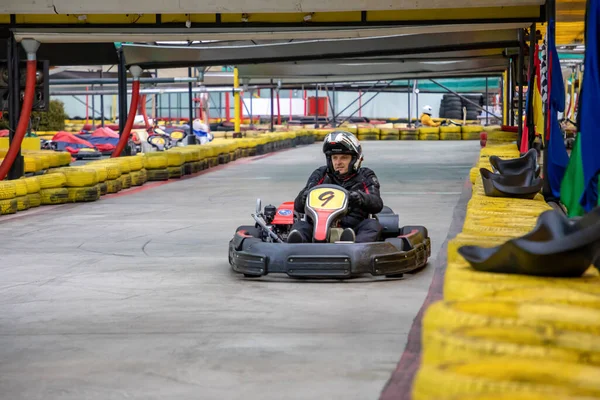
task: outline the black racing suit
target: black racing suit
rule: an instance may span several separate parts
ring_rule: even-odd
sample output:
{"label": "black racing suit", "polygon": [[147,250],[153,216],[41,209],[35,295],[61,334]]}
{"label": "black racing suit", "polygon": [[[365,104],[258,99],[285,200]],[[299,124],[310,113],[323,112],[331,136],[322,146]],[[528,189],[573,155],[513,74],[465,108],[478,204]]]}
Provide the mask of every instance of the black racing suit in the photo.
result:
{"label": "black racing suit", "polygon": [[[383,202],[380,196],[380,184],[374,172],[368,168],[360,168],[358,172],[342,179],[330,173],[327,166],[322,166],[314,171],[309,178],[306,185],[296,197],[294,205],[295,211],[299,213],[305,213],[305,203],[308,190],[321,184],[334,184],[342,187],[350,193],[348,214],[341,219],[340,224],[342,228],[351,228],[356,232],[356,243],[373,242],[379,240],[382,231],[382,227],[377,220],[368,218],[369,214],[377,214],[383,209]],[[297,221],[292,228],[298,230],[308,242],[312,242],[313,228],[311,221]]]}

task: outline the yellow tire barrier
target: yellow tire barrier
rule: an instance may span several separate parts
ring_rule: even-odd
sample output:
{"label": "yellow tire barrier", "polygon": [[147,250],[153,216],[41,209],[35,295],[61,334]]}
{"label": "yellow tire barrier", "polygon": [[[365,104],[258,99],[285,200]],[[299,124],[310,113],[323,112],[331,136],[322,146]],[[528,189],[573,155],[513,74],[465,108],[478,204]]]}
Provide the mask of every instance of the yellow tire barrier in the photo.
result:
{"label": "yellow tire barrier", "polygon": [[100,198],[101,194],[100,186],[97,184],[92,186],[86,187],[71,187],[67,188],[68,192],[68,202],[89,202],[98,200]]}
{"label": "yellow tire barrier", "polygon": [[67,203],[69,200],[69,192],[67,188],[51,188],[49,189],[41,189],[40,192],[41,200],[41,204],[46,205],[55,205]]}
{"label": "yellow tire barrier", "polygon": [[161,169],[151,169],[147,170],[148,180],[151,181],[164,181],[169,179],[169,171],[166,167]]}
{"label": "yellow tire barrier", "polygon": [[379,140],[380,138],[381,137],[377,134],[362,134],[364,135],[359,134],[357,137],[359,141],[366,141]]}
{"label": "yellow tire barrier", "polygon": [[[596,269],[590,269],[580,278],[549,278],[512,274],[486,273],[474,270],[466,261],[457,262],[448,266],[444,283],[444,299],[450,301],[456,301],[484,299],[496,299],[510,301],[506,297],[513,292],[523,291],[523,293],[514,293],[514,298],[524,300],[531,299],[535,301],[539,300],[540,287],[556,291],[557,295],[548,297],[548,302],[578,305],[594,305],[593,298],[587,295],[600,296],[600,278]],[[559,293],[565,294],[572,291],[573,295],[566,297],[561,302],[557,297]]]}
{"label": "yellow tire barrier", "polygon": [[67,181],[66,176],[62,173],[58,172],[56,173],[52,173],[38,176],[37,178],[40,185],[40,190],[45,189],[60,188],[66,185]]}
{"label": "yellow tire barrier", "polygon": [[26,184],[28,194],[32,194],[39,193],[39,192],[41,188],[39,181],[37,177],[27,177],[29,178],[24,178],[20,179]]}
{"label": "yellow tire barrier", "polygon": [[27,194],[24,195],[15,197],[15,200],[17,200],[17,210],[20,211],[24,211],[29,209],[30,207],[30,203],[29,198]]}
{"label": "yellow tire barrier", "polygon": [[16,187],[14,183],[14,181],[3,181],[5,182],[0,181],[0,200],[6,200],[13,199],[16,195]]}
{"label": "yellow tire barrier", "polygon": [[35,173],[43,170],[43,165],[42,160],[36,157],[30,156],[24,156],[24,172],[27,173]]}
{"label": "yellow tire barrier", "polygon": [[427,135],[425,134],[431,135],[435,135],[439,136],[440,132],[440,127],[419,127],[418,130],[419,135]]}
{"label": "yellow tire barrier", "polygon": [[461,134],[459,131],[458,133],[454,132],[441,132],[439,137],[441,141],[442,140],[461,140],[462,138]]}
{"label": "yellow tire barrier", "polygon": [[96,170],[92,168],[85,168],[85,166],[80,167],[68,167],[59,170],[65,175],[67,181],[66,184],[67,187],[82,187],[93,186],[98,184],[98,176]]}
{"label": "yellow tire barrier", "polygon": [[129,189],[132,185],[132,181],[130,173],[126,174],[123,174],[119,179],[121,180],[122,188],[123,189]]}
{"label": "yellow tire barrier", "polygon": [[145,164],[147,170],[163,169],[167,168],[168,164],[168,159],[165,153],[161,153],[156,152],[154,153],[146,153],[146,160]]}
{"label": "yellow tire barrier", "polygon": [[120,171],[117,167],[109,165],[105,165],[97,164],[93,165],[87,164],[89,165],[85,165],[86,169],[92,169],[96,171],[97,177],[99,183],[105,182],[109,178],[108,173],[109,168],[113,169],[112,178],[110,179],[115,179],[120,175]]}
{"label": "yellow tire barrier", "polygon": [[135,171],[130,173],[131,181],[131,185],[134,186],[142,186],[147,180],[147,173],[145,169],[141,169],[143,170]]}
{"label": "yellow tire barrier", "polygon": [[184,170],[183,166],[180,166],[176,167],[168,167],[168,174],[169,179],[175,178],[176,179],[181,178],[184,174]]}
{"label": "yellow tire barrier", "polygon": [[13,180],[16,190],[15,197],[19,197],[26,196],[28,193],[28,188],[27,183],[23,181],[25,180],[17,179],[19,180]]}
{"label": "yellow tire barrier", "polygon": [[540,330],[532,328],[521,327],[517,329],[501,327],[468,327],[454,330],[441,329],[437,330],[428,330],[423,332],[423,362],[428,364],[461,361],[476,361],[485,357],[502,356],[518,358],[544,359],[600,366],[600,343],[599,336],[565,330]]}
{"label": "yellow tire barrier", "polygon": [[510,327],[514,329],[522,327],[545,329],[562,329],[596,334],[600,334],[600,313],[598,308],[559,304],[537,303],[523,303],[482,300],[477,299],[468,301],[452,302],[439,302],[430,306],[423,317],[423,328],[432,330],[439,329],[455,329],[467,327]]}
{"label": "yellow tire barrier", "polygon": [[16,198],[11,198],[13,199],[4,199],[0,200],[0,215],[4,215],[13,214],[17,213],[18,209],[18,204]]}
{"label": "yellow tire barrier", "polygon": [[185,162],[185,155],[179,152],[175,151],[167,151],[166,154],[168,162],[168,167],[178,167],[182,166]]}
{"label": "yellow tire barrier", "polygon": [[28,194],[27,197],[29,198],[30,206],[31,208],[38,207],[41,205],[41,195],[38,193],[34,193],[32,194]]}
{"label": "yellow tire barrier", "polygon": [[510,393],[525,395],[529,393],[536,394],[561,395],[600,396],[600,368],[571,363],[534,359],[526,359],[498,357],[493,357],[470,362],[451,362],[433,365],[423,364],[420,369],[415,379],[413,393],[413,400],[436,399],[452,396],[458,396],[479,394]]}
{"label": "yellow tire barrier", "polygon": [[100,195],[103,196],[107,194],[108,192],[108,186],[106,182],[101,182],[103,183],[99,183],[98,185],[100,189]]}
{"label": "yellow tire barrier", "polygon": [[479,134],[484,131],[484,130],[483,126],[479,125],[465,125],[461,127],[461,133],[475,133]]}
{"label": "yellow tire barrier", "polygon": [[461,135],[462,140],[480,140],[481,135],[480,132],[462,132]]}
{"label": "yellow tire barrier", "polygon": [[440,135],[444,133],[459,133],[459,135],[462,131],[460,126],[442,126],[438,129],[440,129]]}
{"label": "yellow tire barrier", "polygon": [[112,194],[117,193],[122,190],[122,182],[120,178],[119,178],[112,180],[108,180],[105,182],[107,186],[107,194]]}
{"label": "yellow tire barrier", "polygon": [[435,133],[419,133],[419,140],[428,140],[426,141],[440,140],[440,138],[439,134]]}
{"label": "yellow tire barrier", "polygon": [[144,161],[142,157],[132,156],[128,157],[124,157],[125,160],[129,162],[130,167],[130,171],[138,171],[144,168]]}

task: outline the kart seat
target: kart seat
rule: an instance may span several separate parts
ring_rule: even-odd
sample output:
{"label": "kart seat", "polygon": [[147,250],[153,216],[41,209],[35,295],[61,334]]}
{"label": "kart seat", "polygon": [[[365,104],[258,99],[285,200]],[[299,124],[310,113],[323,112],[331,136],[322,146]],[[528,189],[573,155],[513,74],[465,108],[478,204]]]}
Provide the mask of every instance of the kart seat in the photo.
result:
{"label": "kart seat", "polygon": [[495,174],[485,168],[480,168],[480,172],[484,188],[485,195],[491,197],[506,197],[526,199],[533,199],[540,191],[543,185],[543,181],[535,176],[535,171],[531,170],[524,170],[520,175],[503,175]]}
{"label": "kart seat", "polygon": [[534,229],[524,236],[510,240],[499,246],[491,248],[486,248],[475,246],[463,246],[458,249],[459,253],[466,259],[475,270],[487,272],[517,274],[553,277],[579,277],[596,261],[600,261],[600,206],[576,221],[570,220],[560,212],[555,210],[550,210],[541,214]]}
{"label": "kart seat", "polygon": [[520,175],[528,171],[536,171],[536,177],[539,176],[540,169],[537,160],[537,152],[535,149],[531,149],[521,157],[513,159],[504,160],[497,156],[490,156],[489,160],[494,171],[499,173],[502,175]]}

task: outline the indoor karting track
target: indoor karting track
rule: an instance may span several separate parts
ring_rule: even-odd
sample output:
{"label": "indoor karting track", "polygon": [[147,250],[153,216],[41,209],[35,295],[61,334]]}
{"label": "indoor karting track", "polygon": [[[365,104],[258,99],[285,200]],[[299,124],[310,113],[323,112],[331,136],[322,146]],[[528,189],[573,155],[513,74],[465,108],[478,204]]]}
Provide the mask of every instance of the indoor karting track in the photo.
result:
{"label": "indoor karting track", "polygon": [[[0,393],[7,399],[290,399],[377,399],[400,359],[412,321],[426,296],[434,268],[429,267],[415,275],[392,281],[309,282],[272,276],[259,280],[248,280],[231,272],[227,260],[227,244],[237,226],[250,224],[256,197],[273,204],[294,198],[314,168],[324,163],[320,143],[256,158],[243,159],[190,179],[103,197],[99,202],[40,208],[0,219]],[[456,202],[479,151],[479,141],[437,142],[364,142],[365,165],[375,170],[381,182],[383,201],[401,216],[401,224],[425,224],[432,239],[432,260],[445,239]]]}

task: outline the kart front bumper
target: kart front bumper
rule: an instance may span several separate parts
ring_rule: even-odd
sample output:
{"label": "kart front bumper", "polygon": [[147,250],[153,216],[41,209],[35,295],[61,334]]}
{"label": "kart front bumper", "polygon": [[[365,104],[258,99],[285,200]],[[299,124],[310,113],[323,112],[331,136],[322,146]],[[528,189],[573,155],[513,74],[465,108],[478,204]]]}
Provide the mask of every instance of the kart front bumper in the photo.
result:
{"label": "kart front bumper", "polygon": [[319,278],[349,278],[367,274],[375,276],[392,276],[410,272],[425,266],[431,253],[430,238],[422,238],[405,250],[401,241],[391,242],[318,244],[308,243],[299,244],[277,243],[268,243],[256,238],[237,235],[229,243],[229,261],[233,270],[246,276],[258,277],[273,273],[284,273],[292,277]]}

